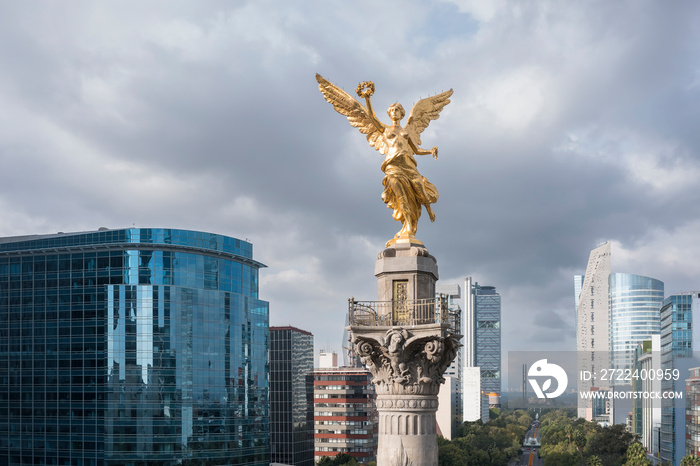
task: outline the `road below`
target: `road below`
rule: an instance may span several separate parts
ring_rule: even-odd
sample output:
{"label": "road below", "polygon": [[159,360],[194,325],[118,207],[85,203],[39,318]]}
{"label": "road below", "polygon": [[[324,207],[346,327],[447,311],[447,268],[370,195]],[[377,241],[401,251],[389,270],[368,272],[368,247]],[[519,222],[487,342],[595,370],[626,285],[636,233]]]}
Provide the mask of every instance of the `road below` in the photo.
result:
{"label": "road below", "polygon": [[522,448],[523,453],[520,457],[509,462],[509,466],[544,466],[544,459],[538,458],[539,442],[539,422],[535,421],[531,426],[525,437],[525,441]]}

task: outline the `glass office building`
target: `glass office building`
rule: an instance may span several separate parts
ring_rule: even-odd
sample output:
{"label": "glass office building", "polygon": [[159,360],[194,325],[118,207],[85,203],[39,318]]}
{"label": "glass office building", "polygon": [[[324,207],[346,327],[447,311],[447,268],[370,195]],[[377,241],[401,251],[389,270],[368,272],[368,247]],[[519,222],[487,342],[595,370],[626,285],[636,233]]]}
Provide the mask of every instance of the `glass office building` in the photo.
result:
{"label": "glass office building", "polygon": [[135,228],[92,232],[0,238],[0,464],[92,465],[269,464],[268,367],[268,304],[258,299],[258,269],[265,266],[253,259],[251,244],[234,238],[195,231]]}
{"label": "glass office building", "polygon": [[487,394],[492,393],[501,394],[501,298],[494,286],[483,286],[475,282],[471,289],[474,310],[473,314],[474,322],[474,366],[479,367],[481,372],[481,390]]}
{"label": "glass office building", "polygon": [[303,466],[311,466],[315,465],[314,456],[313,393],[314,350],[312,333],[291,326],[270,328],[270,430],[271,462],[276,463]]}
{"label": "glass office building", "polygon": [[[685,375],[690,368],[697,366],[697,362],[693,357],[693,317],[694,313],[700,312],[700,292],[689,292],[669,296],[661,302],[660,309],[661,369],[665,371],[678,370],[680,374]],[[660,458],[673,464],[679,464],[680,460],[684,455],[686,438],[685,431],[685,407],[686,400],[663,398],[661,404]],[[678,380],[661,380],[661,390],[665,392],[672,391],[684,391],[684,382],[682,378]]]}
{"label": "glass office building", "polygon": [[664,298],[664,283],[653,278],[625,273],[611,273],[609,277],[610,335],[610,351],[612,367],[625,370],[633,368],[635,356],[635,349],[642,341],[650,339],[652,335],[658,335],[660,331],[660,316],[659,307]]}

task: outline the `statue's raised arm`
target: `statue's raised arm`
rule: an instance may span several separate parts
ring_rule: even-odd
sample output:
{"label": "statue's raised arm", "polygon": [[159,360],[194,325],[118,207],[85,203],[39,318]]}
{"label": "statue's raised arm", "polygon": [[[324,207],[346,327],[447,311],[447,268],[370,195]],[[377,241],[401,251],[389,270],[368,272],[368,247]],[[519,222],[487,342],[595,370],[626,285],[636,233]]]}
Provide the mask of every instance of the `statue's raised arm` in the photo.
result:
{"label": "statue's raised arm", "polygon": [[396,242],[416,243],[421,244],[415,237],[418,222],[424,206],[432,222],[436,217],[430,206],[438,200],[438,192],[434,185],[419,173],[414,155],[433,155],[437,160],[437,146],[429,150],[420,148],[420,135],[432,120],[437,119],[441,110],[450,102],[451,90],[419,101],[412,110],[405,128],[401,127],[400,122],[405,115],[403,107],[397,103],[390,106],[387,112],[392,121],[392,126],[385,125],[378,120],[372,108],[370,98],[374,91],[374,84],[370,82],[360,83],[356,90],[357,96],[365,98],[366,108],[347,93],[317,74],[316,78],[323,96],[340,113],[346,116],[352,125],[367,135],[368,143],[386,157],[381,167],[384,174],[382,199],[393,212],[393,218],[403,224],[401,230],[387,243],[387,247]]}
{"label": "statue's raised arm", "polygon": [[349,94],[328,81],[320,75],[316,73],[316,79],[319,84],[319,88],[324,97],[334,108],[338,112],[346,116],[351,125],[359,129],[361,133],[365,134],[370,145],[380,152],[382,155],[386,155],[387,148],[381,136],[385,127],[375,116],[370,104],[369,99],[373,92],[374,85],[371,83],[360,83],[368,85],[369,89],[361,89],[358,85],[358,95],[361,91],[367,100],[368,108],[366,108]]}

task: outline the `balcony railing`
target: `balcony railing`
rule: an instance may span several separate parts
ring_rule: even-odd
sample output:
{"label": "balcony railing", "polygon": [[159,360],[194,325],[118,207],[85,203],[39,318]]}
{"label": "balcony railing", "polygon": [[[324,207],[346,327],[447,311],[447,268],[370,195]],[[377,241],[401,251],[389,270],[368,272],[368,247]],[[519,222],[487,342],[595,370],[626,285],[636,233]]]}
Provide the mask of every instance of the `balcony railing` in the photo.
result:
{"label": "balcony railing", "polygon": [[431,299],[392,301],[355,301],[354,298],[349,299],[349,322],[351,326],[408,326],[432,324],[448,324],[454,329],[455,324],[450,317],[446,296],[442,295]]}

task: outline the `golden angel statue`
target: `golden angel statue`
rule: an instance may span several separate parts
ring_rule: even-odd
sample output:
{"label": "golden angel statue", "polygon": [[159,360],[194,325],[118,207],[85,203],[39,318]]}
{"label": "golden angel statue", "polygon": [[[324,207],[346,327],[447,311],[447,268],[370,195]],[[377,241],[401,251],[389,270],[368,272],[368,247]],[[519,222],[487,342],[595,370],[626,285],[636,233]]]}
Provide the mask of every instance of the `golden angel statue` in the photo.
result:
{"label": "golden angel statue", "polygon": [[393,123],[389,126],[379,121],[372,108],[370,98],[374,92],[374,84],[369,81],[360,83],[356,90],[358,96],[365,99],[366,108],[350,95],[316,73],[320,91],[326,100],[333,105],[334,109],[347,117],[351,124],[365,134],[370,145],[386,157],[380,167],[384,173],[382,199],[389,209],[393,209],[393,218],[402,223],[402,228],[386,245],[387,247],[398,241],[422,244],[415,237],[418,222],[424,205],[432,222],[436,217],[430,206],[438,200],[438,192],[435,186],[419,173],[414,155],[432,155],[436,160],[438,154],[437,147],[427,150],[420,148],[421,141],[420,135],[433,119],[437,119],[441,110],[449,103],[452,90],[420,100],[412,109],[405,127],[401,127],[400,123],[406,113],[400,103],[391,104],[387,112]]}

